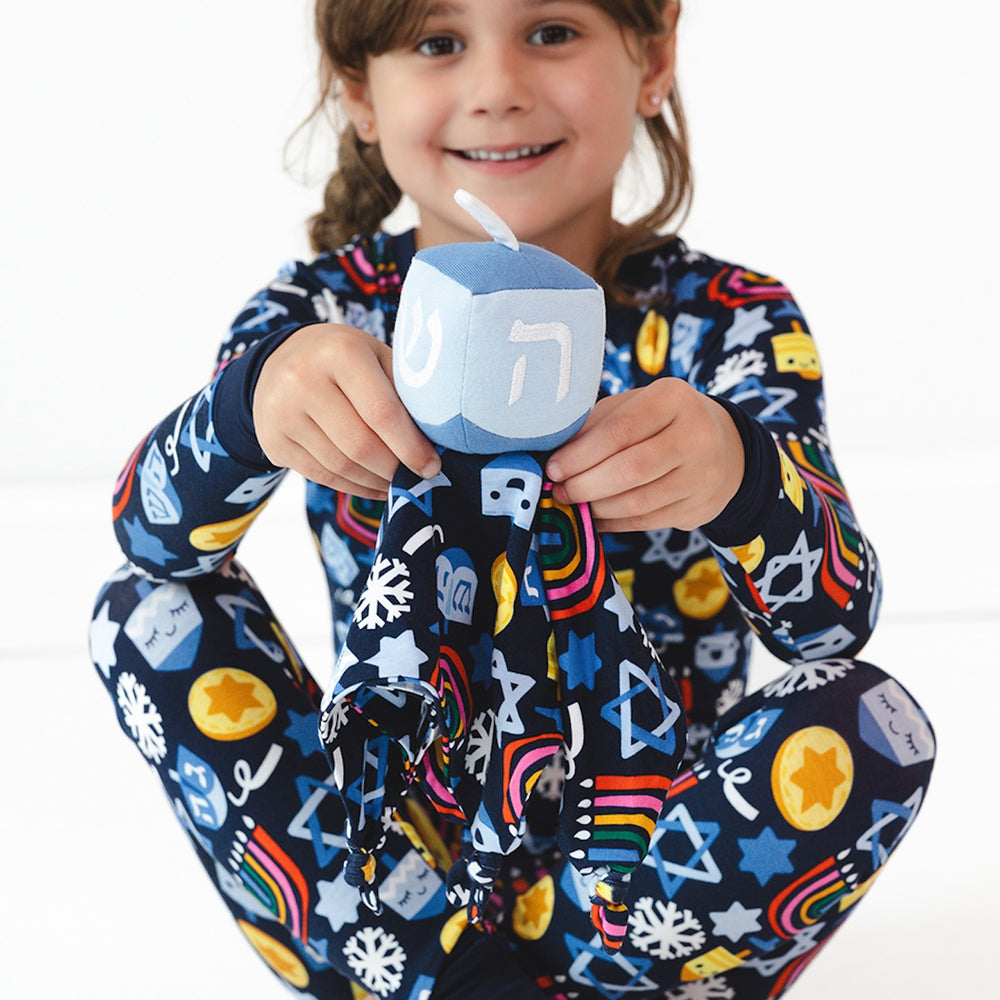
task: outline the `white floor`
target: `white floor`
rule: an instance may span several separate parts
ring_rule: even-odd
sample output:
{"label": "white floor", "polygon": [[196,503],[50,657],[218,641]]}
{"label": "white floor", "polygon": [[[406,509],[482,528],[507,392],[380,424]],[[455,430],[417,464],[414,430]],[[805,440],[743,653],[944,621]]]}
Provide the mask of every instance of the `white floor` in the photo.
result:
{"label": "white floor", "polygon": [[[121,732],[87,656],[86,638],[91,602],[100,580],[118,562],[108,515],[111,482],[0,482],[0,546],[5,564],[0,654],[6,695],[0,704],[0,743],[3,765],[3,856],[7,859],[0,936],[5,948],[4,996],[146,1000],[279,997],[287,994],[261,967],[228,919],[171,819],[163,794]],[[954,452],[937,456],[896,456],[889,467],[873,454],[856,460],[848,475],[865,528],[875,539],[886,570],[884,618],[865,655],[891,669],[926,707],[936,727],[940,751],[934,783],[921,819],[859,911],[792,993],[802,1000],[885,997],[928,998],[981,996],[990,991],[989,955],[1000,927],[994,904],[1000,889],[1000,862],[988,824],[996,809],[992,788],[1000,688],[1000,595],[988,503],[997,495],[996,458]],[[324,628],[325,596],[300,507],[301,487],[288,483],[241,553],[321,680],[329,667]],[[987,479],[951,475],[988,466]],[[757,683],[771,673],[762,656]]]}

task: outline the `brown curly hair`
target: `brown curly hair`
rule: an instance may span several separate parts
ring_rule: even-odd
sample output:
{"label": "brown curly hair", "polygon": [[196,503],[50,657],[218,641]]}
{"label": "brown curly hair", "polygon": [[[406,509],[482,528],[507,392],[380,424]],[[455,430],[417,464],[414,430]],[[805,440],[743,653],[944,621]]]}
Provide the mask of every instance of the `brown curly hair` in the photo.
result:
{"label": "brown curly hair", "polygon": [[[433,0],[316,0],[315,30],[320,50],[319,78],[320,92],[310,120],[335,104],[340,79],[363,80],[368,59],[416,41]],[[691,202],[692,178],[686,123],[676,82],[667,97],[663,114],[641,119],[660,171],[663,189],[659,200],[645,215],[622,227],[597,260],[595,279],[616,299],[630,301],[631,293],[616,280],[623,259],[643,247],[662,243],[671,237],[663,233],[672,221],[681,221]],[[363,142],[349,123],[340,130],[337,168],[325,185],[323,209],[309,219],[309,236],[314,251],[334,250],[357,234],[373,232],[398,205],[403,195],[385,167],[378,145]],[[590,0],[627,31],[633,32],[641,40],[675,29],[663,20],[670,0]]]}

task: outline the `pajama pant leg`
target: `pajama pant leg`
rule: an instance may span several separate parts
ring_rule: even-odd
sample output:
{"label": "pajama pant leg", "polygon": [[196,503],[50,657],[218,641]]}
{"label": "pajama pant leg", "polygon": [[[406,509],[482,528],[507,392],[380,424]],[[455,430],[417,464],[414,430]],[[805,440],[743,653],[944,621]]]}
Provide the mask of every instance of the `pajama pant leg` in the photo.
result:
{"label": "pajama pant leg", "polygon": [[183,582],[152,584],[124,569],[113,577],[99,595],[91,635],[92,656],[116,706],[120,724],[158,775],[203,864],[250,943],[281,980],[294,991],[321,1000],[349,1000],[349,977],[380,997],[416,998],[431,986],[444,957],[440,932],[452,913],[445,900],[442,873],[431,858],[416,851],[401,829],[392,832],[380,861],[383,913],[376,918],[342,880],[344,812],[332,788],[330,769],[317,735],[318,691],[250,577],[235,563],[217,573]]}
{"label": "pajama pant leg", "polygon": [[651,852],[632,878],[630,930],[619,954],[605,955],[590,923],[590,906],[569,865],[558,865],[517,900],[509,927],[523,962],[554,996],[614,998],[653,995],[673,1000],[752,999],[781,996],[864,895],[913,821],[925,795],[934,757],[934,737],[925,716],[901,685],[877,668],[854,660],[798,664],[773,683],[749,696],[719,720],[712,740],[698,763],[676,780],[653,836]]}

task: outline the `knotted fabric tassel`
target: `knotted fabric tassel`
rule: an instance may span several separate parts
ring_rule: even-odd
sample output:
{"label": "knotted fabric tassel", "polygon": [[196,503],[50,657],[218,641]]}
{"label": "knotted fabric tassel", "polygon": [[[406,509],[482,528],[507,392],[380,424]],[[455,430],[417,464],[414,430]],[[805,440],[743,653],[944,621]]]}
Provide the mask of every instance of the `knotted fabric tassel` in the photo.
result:
{"label": "knotted fabric tassel", "polygon": [[376,866],[376,859],[374,854],[363,850],[357,851],[351,850],[344,865],[344,879],[346,884],[358,890],[363,903],[377,915],[382,913],[382,905],[377,890],[375,878]]}
{"label": "knotted fabric tassel", "polygon": [[447,897],[454,906],[466,905],[469,924],[477,924],[482,921],[488,901],[493,892],[496,880],[499,876],[504,856],[498,853],[473,850],[468,857],[461,857],[450,869],[447,881]]}
{"label": "knotted fabric tassel", "polygon": [[591,896],[591,918],[594,926],[600,934],[604,951],[612,955],[619,950],[627,934],[629,909],[624,902],[628,889],[629,876],[613,872],[598,882]]}

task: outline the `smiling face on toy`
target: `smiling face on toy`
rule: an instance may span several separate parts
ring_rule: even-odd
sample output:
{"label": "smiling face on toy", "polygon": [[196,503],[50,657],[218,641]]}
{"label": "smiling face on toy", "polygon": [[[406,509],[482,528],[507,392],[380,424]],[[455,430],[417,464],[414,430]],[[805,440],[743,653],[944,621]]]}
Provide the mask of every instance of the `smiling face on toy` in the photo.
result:
{"label": "smiling face on toy", "polygon": [[[490,232],[502,234],[492,242],[435,246],[419,252],[412,262],[403,287],[393,345],[394,378],[398,394],[422,430],[437,444],[464,452],[483,454],[555,448],[579,429],[596,400],[603,362],[604,328],[604,297],[595,282],[568,262],[538,247],[519,244],[499,220],[489,217]],[[489,213],[484,205],[474,210]]]}

